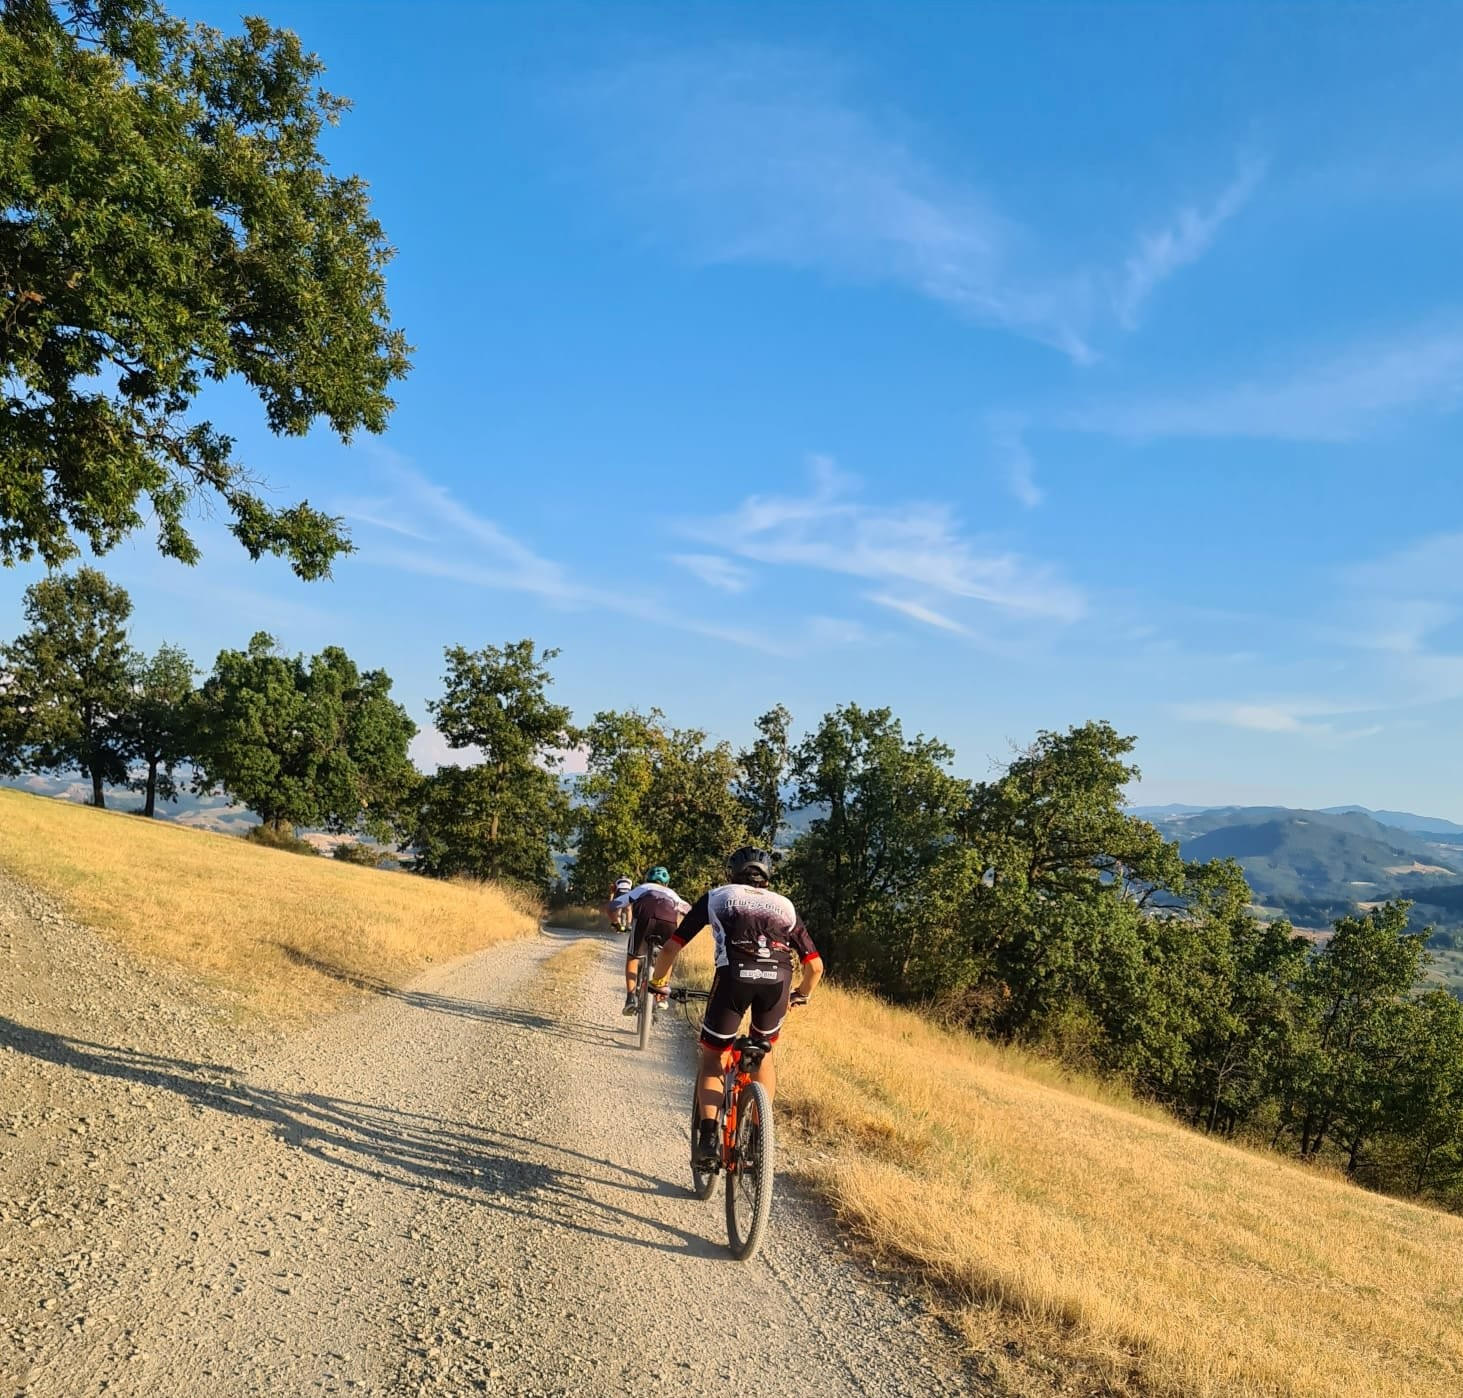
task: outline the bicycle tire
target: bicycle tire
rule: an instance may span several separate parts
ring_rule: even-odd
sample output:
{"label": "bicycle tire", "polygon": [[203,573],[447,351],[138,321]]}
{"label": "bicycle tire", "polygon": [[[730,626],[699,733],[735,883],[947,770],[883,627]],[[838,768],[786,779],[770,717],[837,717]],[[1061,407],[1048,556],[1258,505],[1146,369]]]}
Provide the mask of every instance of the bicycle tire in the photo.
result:
{"label": "bicycle tire", "polygon": [[[693,1164],[691,1171],[693,1192],[696,1198],[703,1201],[709,1199],[715,1188],[717,1172],[713,1170],[703,1174],[695,1169]],[[700,1115],[697,1098],[697,1092],[693,1089],[690,1120],[691,1153],[694,1160]]]}
{"label": "bicycle tire", "polygon": [[760,1246],[769,1219],[773,1188],[775,1141],[771,1104],[765,1089],[760,1083],[752,1082],[741,1092],[737,1108],[737,1123],[733,1166],[727,1171],[726,1192],[726,1219],[730,1249],[736,1260],[745,1261],[753,1257]]}
{"label": "bicycle tire", "polygon": [[648,1048],[652,1018],[652,997],[649,991],[649,976],[648,957],[641,956],[637,978],[637,1030],[638,1048],[643,1051]]}

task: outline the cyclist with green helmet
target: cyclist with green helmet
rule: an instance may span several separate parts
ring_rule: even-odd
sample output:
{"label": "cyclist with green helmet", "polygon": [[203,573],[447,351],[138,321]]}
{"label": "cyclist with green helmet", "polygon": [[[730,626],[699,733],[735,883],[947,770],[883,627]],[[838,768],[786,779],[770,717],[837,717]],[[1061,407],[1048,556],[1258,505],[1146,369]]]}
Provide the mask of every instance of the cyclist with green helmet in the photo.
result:
{"label": "cyclist with green helmet", "polygon": [[675,932],[690,905],[669,887],[669,873],[665,867],[657,865],[648,870],[641,884],[615,897],[610,904],[612,911],[627,908],[633,911],[633,924],[629,933],[625,969],[626,998],[622,1013],[630,1017],[637,1013],[636,984],[641,956],[647,954],[651,946],[663,945]]}

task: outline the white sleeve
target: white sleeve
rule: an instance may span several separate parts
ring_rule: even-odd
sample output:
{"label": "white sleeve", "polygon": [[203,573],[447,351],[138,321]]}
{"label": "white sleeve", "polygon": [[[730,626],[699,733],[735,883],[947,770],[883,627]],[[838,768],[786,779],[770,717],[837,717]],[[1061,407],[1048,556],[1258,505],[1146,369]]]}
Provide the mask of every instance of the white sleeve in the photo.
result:
{"label": "white sleeve", "polygon": [[631,893],[627,892],[612,899],[610,903],[610,907],[616,910],[620,910],[629,905],[631,898]]}

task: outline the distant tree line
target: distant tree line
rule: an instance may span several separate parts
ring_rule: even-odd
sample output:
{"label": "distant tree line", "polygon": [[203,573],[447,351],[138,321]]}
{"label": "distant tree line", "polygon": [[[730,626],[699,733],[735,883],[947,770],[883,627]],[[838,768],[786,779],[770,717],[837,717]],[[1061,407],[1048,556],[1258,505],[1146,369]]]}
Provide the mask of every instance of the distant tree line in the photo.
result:
{"label": "distant tree line", "polygon": [[[144,794],[147,815],[181,788],[223,792],[260,815],[262,833],[286,843],[300,825],[398,841],[422,875],[507,880],[597,903],[614,877],[661,862],[691,898],[721,877],[725,853],[748,840],[777,846],[794,815],[802,832],[787,843],[779,877],[839,977],[963,1027],[1054,1053],[1072,1066],[1116,1077],[1197,1127],[1333,1163],[1361,1183],[1463,1206],[1463,1004],[1430,984],[1426,933],[1409,934],[1406,901],[1340,917],[1320,944],[1255,915],[1250,887],[1235,861],[1192,862],[1124,806],[1135,742],[1101,721],[1039,735],[992,780],[972,782],[952,774],[953,750],[926,735],[908,736],[890,710],[840,706],[794,742],[789,711],[777,705],[757,720],[755,741],[739,752],[699,730],[673,727],[660,711],[602,711],[583,727],[550,697],[554,652],[524,641],[447,651],[443,691],[427,708],[457,760],[423,776],[406,755],[416,729],[381,670],[362,671],[341,648],[292,657],[261,632],[242,650],[223,650],[199,685],[190,659],[172,646],[143,657],[127,641],[130,599],[93,568],[35,583],[25,594],[26,631],[0,650],[0,769],[81,770],[101,805],[106,785],[126,782]],[[565,753],[578,749],[587,765],[570,790],[561,776]],[[554,855],[571,857],[561,881]]]}

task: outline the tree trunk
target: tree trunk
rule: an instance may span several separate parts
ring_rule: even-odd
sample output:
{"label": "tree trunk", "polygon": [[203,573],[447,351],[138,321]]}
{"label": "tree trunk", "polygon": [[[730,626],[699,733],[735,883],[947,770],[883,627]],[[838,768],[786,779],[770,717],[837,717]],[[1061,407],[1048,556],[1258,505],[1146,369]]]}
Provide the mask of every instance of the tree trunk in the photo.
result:
{"label": "tree trunk", "polygon": [[105,808],[105,797],[103,787],[102,773],[100,766],[94,765],[91,772],[93,795],[92,805],[99,808]]}
{"label": "tree trunk", "polygon": [[1346,1171],[1348,1178],[1354,1176],[1357,1168],[1359,1155],[1363,1139],[1362,1132],[1358,1131],[1351,1141],[1348,1156]]}
{"label": "tree trunk", "polygon": [[155,817],[158,760],[154,757],[149,759],[144,811],[144,815],[149,818]]}
{"label": "tree trunk", "polygon": [[1429,1145],[1425,1151],[1419,1164],[1414,1187],[1414,1194],[1420,1195],[1424,1189],[1427,1173],[1434,1150],[1433,1146]]}

